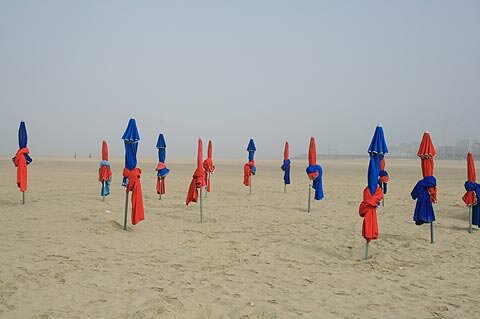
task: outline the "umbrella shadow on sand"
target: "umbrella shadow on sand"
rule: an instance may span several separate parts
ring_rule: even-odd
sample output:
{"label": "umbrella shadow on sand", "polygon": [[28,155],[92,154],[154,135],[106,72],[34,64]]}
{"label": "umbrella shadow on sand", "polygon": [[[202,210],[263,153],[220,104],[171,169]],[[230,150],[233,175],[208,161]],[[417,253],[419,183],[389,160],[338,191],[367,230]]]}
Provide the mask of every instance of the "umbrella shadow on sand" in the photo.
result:
{"label": "umbrella shadow on sand", "polygon": [[[124,225],[114,220],[109,220],[108,223],[114,228],[120,230],[125,231],[124,229]],[[127,226],[127,231],[128,231],[132,228],[128,228]]]}
{"label": "umbrella shadow on sand", "polygon": [[21,204],[23,203],[22,202],[21,197],[17,200],[6,199],[4,198],[0,199],[0,205],[5,206],[3,207],[8,207],[25,206]]}

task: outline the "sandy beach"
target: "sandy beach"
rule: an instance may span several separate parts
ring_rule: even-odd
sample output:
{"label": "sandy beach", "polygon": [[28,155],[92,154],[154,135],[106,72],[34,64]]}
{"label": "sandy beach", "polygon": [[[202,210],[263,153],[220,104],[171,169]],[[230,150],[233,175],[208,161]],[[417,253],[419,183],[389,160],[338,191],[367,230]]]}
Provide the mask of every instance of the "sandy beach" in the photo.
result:
{"label": "sandy beach", "polygon": [[306,212],[308,188],[305,160],[292,160],[292,184],[284,195],[280,160],[256,160],[258,172],[253,181],[253,194],[249,196],[247,187],[242,185],[243,160],[214,160],[217,170],[212,179],[212,191],[204,201],[205,223],[199,224],[199,206],[194,203],[187,207],[183,204],[195,165],[194,156],[190,159],[172,159],[167,162],[172,174],[167,179],[167,194],[160,201],[155,191],[155,160],[140,158],[138,166],[143,170],[142,181],[146,220],[126,231],[122,229],[125,194],[121,184],[122,158],[112,159],[113,181],[110,195],[102,202],[97,177],[98,159],[35,158],[29,169],[29,186],[26,205],[21,205],[21,194],[15,186],[15,170],[9,158],[0,159],[0,207],[2,224],[0,234],[0,318],[7,318],[266,318],[478,318],[480,287],[480,229],[467,233],[468,211],[461,200],[466,173],[466,161],[437,161],[435,173],[438,181],[439,202],[436,206],[436,243],[430,244],[429,225],[415,226],[412,217],[415,203],[410,197],[410,190],[421,177],[420,160],[386,159],[391,181],[384,206],[378,209],[380,238],[371,244],[369,260],[362,260],[365,242],[361,236],[362,219],[358,216],[358,207],[366,180],[368,159],[318,159],[324,170],[325,200],[313,203],[310,215]]}

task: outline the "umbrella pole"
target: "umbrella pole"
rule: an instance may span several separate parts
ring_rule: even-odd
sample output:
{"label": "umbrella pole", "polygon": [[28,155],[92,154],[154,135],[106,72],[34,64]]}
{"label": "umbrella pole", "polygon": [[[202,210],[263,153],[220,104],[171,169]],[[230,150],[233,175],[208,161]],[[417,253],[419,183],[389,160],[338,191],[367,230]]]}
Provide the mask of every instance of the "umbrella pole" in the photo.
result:
{"label": "umbrella pole", "polygon": [[105,199],[105,181],[102,181],[102,191],[101,189],[102,195],[102,200],[104,203]]}
{"label": "umbrella pole", "polygon": [[364,260],[367,260],[368,258],[369,242],[367,239],[365,247],[365,251]]}
{"label": "umbrella pole", "polygon": [[285,183],[284,184],[284,192],[286,195],[286,191],[287,187]]}
{"label": "umbrella pole", "polygon": [[25,202],[25,192],[22,192],[22,203],[24,206]]}
{"label": "umbrella pole", "polygon": [[249,193],[251,196],[252,192],[252,184],[253,178],[250,178],[249,189]]}
{"label": "umbrella pole", "polygon": [[472,233],[472,215],[473,205],[469,206],[469,225],[468,232],[471,233]]}
{"label": "umbrella pole", "polygon": [[311,201],[311,183],[309,182],[308,200],[308,207],[307,212],[310,213]]}
{"label": "umbrella pole", "polygon": [[382,198],[382,207],[384,207],[384,198]]}
{"label": "umbrella pole", "polygon": [[430,223],[431,237],[431,243],[432,243],[436,242],[434,240],[434,233],[433,222]]}
{"label": "umbrella pole", "polygon": [[159,177],[160,181],[159,182],[159,200],[161,200],[162,190],[162,179],[163,178]]}
{"label": "umbrella pole", "polygon": [[210,173],[206,173],[208,174],[207,181],[206,180],[207,184],[205,187],[205,198],[208,198],[208,187],[210,180]]}
{"label": "umbrella pole", "polygon": [[200,200],[200,223],[203,223],[203,208],[202,191],[202,187],[200,187],[200,192],[199,196]]}
{"label": "umbrella pole", "polygon": [[124,230],[127,230],[127,217],[128,201],[128,191],[126,191],[125,203],[125,207],[124,222]]}

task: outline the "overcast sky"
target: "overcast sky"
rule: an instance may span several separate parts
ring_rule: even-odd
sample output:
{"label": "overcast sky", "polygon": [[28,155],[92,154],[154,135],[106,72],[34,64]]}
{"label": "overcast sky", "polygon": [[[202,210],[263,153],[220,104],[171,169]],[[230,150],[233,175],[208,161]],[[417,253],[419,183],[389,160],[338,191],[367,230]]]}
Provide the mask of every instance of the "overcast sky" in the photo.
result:
{"label": "overcast sky", "polygon": [[377,122],[383,124],[388,144],[420,141],[423,130],[429,130],[436,146],[454,142],[457,137],[480,138],[480,1],[332,1],[42,1],[0,0],[0,155],[13,155],[17,148],[17,131],[20,119],[26,121],[32,155],[47,155],[100,154],[101,139],[108,139],[112,155],[121,156],[123,152],[122,134],[130,117],[136,118],[141,138],[139,149],[142,156],[155,156],[157,133],[164,132],[170,157],[195,156],[196,138],[213,139],[216,157],[245,157],[249,138],[255,138],[259,158],[282,158],[284,140],[290,141],[292,155],[306,153],[310,135],[316,136],[318,153],[331,152],[365,154]]}

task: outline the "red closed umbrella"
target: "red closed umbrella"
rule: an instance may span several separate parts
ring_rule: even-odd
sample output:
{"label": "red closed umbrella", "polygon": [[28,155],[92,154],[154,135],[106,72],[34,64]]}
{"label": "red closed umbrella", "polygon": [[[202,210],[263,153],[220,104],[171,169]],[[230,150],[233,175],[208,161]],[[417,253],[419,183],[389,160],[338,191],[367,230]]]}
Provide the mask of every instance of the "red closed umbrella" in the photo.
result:
{"label": "red closed umbrella", "polygon": [[202,188],[206,186],[205,175],[205,171],[203,167],[203,143],[200,137],[198,140],[197,157],[197,167],[192,177],[191,183],[189,187],[186,199],[186,206],[191,202],[197,202],[200,198],[200,223],[203,223],[203,218],[202,195]]}
{"label": "red closed umbrella", "polygon": [[102,182],[101,195],[104,202],[106,195],[107,197],[110,193],[110,185],[112,177],[112,174],[109,162],[108,161],[108,146],[106,141],[104,140],[102,143],[102,161],[100,162],[99,175],[99,182]]}
{"label": "red closed umbrella", "polygon": [[[437,154],[436,150],[433,144],[432,140],[428,131],[423,134],[422,140],[417,153],[417,156],[421,158],[421,164],[422,174],[424,178],[428,176],[434,176],[434,158]],[[437,203],[437,195],[436,186],[428,188],[433,203]]]}
{"label": "red closed umbrella", "polygon": [[437,197],[436,180],[434,176],[434,158],[437,153],[429,133],[427,130],[423,135],[417,155],[421,160],[421,166],[423,179],[419,181],[412,191],[411,195],[413,199],[417,201],[414,214],[414,220],[417,225],[421,225],[425,223],[430,223],[431,237],[431,243],[434,243],[434,236],[433,223],[435,219],[434,209],[432,204],[437,202]]}
{"label": "red closed umbrella", "polygon": [[215,170],[215,167],[213,161],[213,149],[212,142],[210,139],[208,143],[207,153],[207,157],[203,162],[203,166],[205,171],[206,191],[206,195],[207,197],[207,193],[211,191],[211,174],[213,174]]}
{"label": "red closed umbrella", "polygon": [[480,185],[476,183],[476,173],[474,159],[472,152],[468,152],[467,157],[467,180],[465,183],[466,194],[462,198],[465,203],[469,209],[469,226],[468,230],[470,234],[472,231],[472,223],[476,225],[480,225],[479,220],[479,211],[477,194],[480,193]]}
{"label": "red closed umbrella", "polygon": [[323,188],[322,181],[322,176],[323,172],[321,166],[317,164],[317,155],[315,138],[311,137],[310,139],[308,155],[309,165],[306,170],[307,175],[310,181],[309,186],[308,207],[307,212],[310,212],[311,200],[311,191],[312,187],[315,191],[314,198],[316,200],[320,200],[324,198]]}
{"label": "red closed umbrella", "polygon": [[[468,152],[467,157],[467,181],[471,183],[476,183],[476,173],[474,159],[472,152]],[[463,197],[462,198],[466,205],[469,206],[477,204],[477,200],[476,196],[475,191],[467,191]]]}

